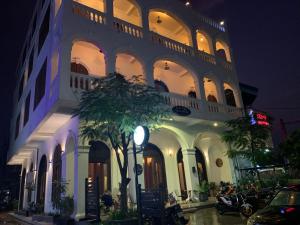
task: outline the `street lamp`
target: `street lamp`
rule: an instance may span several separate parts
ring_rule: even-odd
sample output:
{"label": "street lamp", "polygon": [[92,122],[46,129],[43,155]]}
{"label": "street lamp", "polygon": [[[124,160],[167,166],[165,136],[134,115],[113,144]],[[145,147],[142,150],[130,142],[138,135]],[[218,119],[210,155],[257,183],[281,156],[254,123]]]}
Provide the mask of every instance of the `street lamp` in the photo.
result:
{"label": "street lamp", "polygon": [[[138,215],[138,219],[139,225],[143,224],[142,223],[141,209],[140,198],[140,187],[138,183],[138,175],[142,174],[141,173],[141,171],[138,171],[137,157],[136,155],[141,152],[144,145],[148,143],[149,137],[149,130],[147,127],[143,126],[139,126],[135,128],[133,136],[133,146],[134,164],[135,180],[136,198]],[[136,149],[136,145],[139,146],[140,146],[140,151],[137,152]]]}

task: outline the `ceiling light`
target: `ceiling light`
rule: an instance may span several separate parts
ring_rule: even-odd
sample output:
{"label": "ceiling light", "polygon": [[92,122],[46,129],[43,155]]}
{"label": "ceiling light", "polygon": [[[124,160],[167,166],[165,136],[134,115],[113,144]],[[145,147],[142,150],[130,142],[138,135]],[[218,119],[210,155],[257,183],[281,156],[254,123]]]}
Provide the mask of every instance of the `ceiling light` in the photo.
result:
{"label": "ceiling light", "polygon": [[225,21],[223,19],[221,22],[220,20],[220,25],[223,26],[225,25]]}
{"label": "ceiling light", "polygon": [[190,6],[190,1],[186,1],[185,6]]}
{"label": "ceiling light", "polygon": [[167,62],[165,62],[164,70],[169,70],[170,68]]}
{"label": "ceiling light", "polygon": [[203,42],[204,40],[204,38],[200,38],[200,41]]}
{"label": "ceiling light", "polygon": [[156,20],[157,24],[161,24],[162,23],[162,19],[161,21],[160,16],[157,17],[157,22]]}
{"label": "ceiling light", "polygon": [[216,121],[213,125],[214,127],[218,127],[218,123]]}

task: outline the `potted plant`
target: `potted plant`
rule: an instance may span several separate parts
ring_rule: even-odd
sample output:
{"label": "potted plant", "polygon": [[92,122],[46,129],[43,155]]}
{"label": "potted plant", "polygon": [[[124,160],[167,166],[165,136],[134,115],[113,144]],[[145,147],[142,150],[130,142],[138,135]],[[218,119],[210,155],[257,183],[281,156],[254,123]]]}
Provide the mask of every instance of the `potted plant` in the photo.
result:
{"label": "potted plant", "polygon": [[71,218],[71,216],[74,210],[74,202],[73,197],[67,196],[65,196],[66,192],[66,182],[59,181],[55,181],[53,184],[53,188],[52,203],[53,207],[56,211],[56,215],[54,217],[54,224],[59,225],[71,225],[75,224],[75,222],[73,218]]}
{"label": "potted plant", "polygon": [[111,214],[107,224],[112,225],[138,225],[137,212],[134,210],[128,210],[127,214],[119,210],[115,210],[117,211],[113,211]]}
{"label": "potted plant", "polygon": [[201,182],[199,186],[198,193],[199,191],[199,198],[200,202],[204,202],[208,200],[209,185],[207,181],[205,180],[201,181]]}

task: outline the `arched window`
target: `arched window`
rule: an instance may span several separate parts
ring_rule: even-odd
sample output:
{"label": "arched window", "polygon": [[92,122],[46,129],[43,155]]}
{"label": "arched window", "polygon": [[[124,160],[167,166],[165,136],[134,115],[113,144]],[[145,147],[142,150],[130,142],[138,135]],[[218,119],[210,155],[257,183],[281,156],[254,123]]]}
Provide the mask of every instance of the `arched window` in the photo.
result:
{"label": "arched window", "polygon": [[190,92],[195,92],[196,88],[194,77],[190,71],[188,70],[183,66],[175,62],[168,60],[159,60],[155,62],[154,67],[154,77],[156,88],[161,91],[169,92],[179,94],[184,96],[188,96],[192,97],[196,93],[192,93]]}
{"label": "arched window", "polygon": [[113,3],[113,16],[117,18],[140,27],[142,27],[142,20],[140,7],[138,5],[135,0],[114,0]]}
{"label": "arched window", "polygon": [[236,107],[236,102],[233,89],[232,89],[230,85],[226,83],[224,83],[224,91],[227,105],[231,106]]}
{"label": "arched window", "polygon": [[38,176],[37,191],[37,203],[42,206],[42,211],[44,211],[45,195],[46,188],[46,184],[47,166],[47,159],[45,155],[43,155],[40,161],[38,172]]}
{"label": "arched window", "polygon": [[104,0],[72,0],[86,6],[93,9],[101,12],[105,12],[105,7]]}
{"label": "arched window", "polygon": [[104,54],[103,54],[101,49],[98,48],[98,47],[91,43],[83,41],[75,41],[72,47],[71,58],[71,69],[73,72],[77,72],[85,74],[88,74],[92,76],[105,76],[106,74],[106,67]]}
{"label": "arched window", "polygon": [[230,50],[228,46],[225,42],[221,41],[217,41],[216,44],[216,55],[225,60],[226,61],[231,62],[231,59]]}
{"label": "arched window", "polygon": [[53,166],[52,181],[52,200],[60,198],[60,187],[62,184],[61,175],[62,171],[62,163],[61,158],[62,150],[60,145],[57,145],[54,151],[53,161],[52,162]]}
{"label": "arched window", "polygon": [[214,102],[218,102],[217,98],[218,94],[217,95],[217,90],[215,82],[211,79],[207,78],[204,78],[204,85],[205,93],[207,101]]}
{"label": "arched window", "polygon": [[199,183],[205,180],[207,181],[208,180],[207,177],[207,173],[205,161],[205,157],[204,156],[200,150],[196,148],[195,154],[196,160],[197,171],[198,173]]}
{"label": "arched window", "polygon": [[89,153],[89,161],[88,174],[89,178],[94,181],[98,176],[99,186],[99,194],[101,195],[106,191],[111,191],[111,163],[110,150],[106,144],[100,141],[91,141],[90,143],[91,145]]}
{"label": "arched window", "polygon": [[129,54],[123,53],[118,53],[116,57],[116,72],[117,72],[125,76],[126,79],[131,79],[133,75],[142,75],[145,80],[145,78],[144,69],[142,63],[135,57]]}
{"label": "arched window", "polygon": [[82,74],[87,75],[89,74],[87,68],[83,65],[81,63],[73,62],[71,64],[71,72]]}
{"label": "arched window", "polygon": [[20,191],[19,198],[19,210],[22,210],[23,208],[24,197],[25,185],[26,171],[27,170],[23,169],[21,177]]}
{"label": "arched window", "polygon": [[181,43],[190,46],[192,46],[192,42],[191,33],[188,27],[180,20],[170,13],[167,13],[162,10],[150,10],[149,17],[149,25],[150,31],[157,33],[160,35]]}
{"label": "arched window", "polygon": [[167,86],[164,82],[159,80],[155,80],[154,82],[155,86],[155,89],[160,92],[169,92],[169,90]]}
{"label": "arched window", "polygon": [[185,173],[184,168],[184,164],[182,151],[180,148],[177,153],[177,164],[178,168],[179,180],[181,192],[182,199],[185,200],[187,197],[187,189]]}
{"label": "arched window", "polygon": [[145,188],[146,190],[150,190],[162,188],[167,194],[167,188],[166,175],[164,158],[162,153],[156,145],[149,143],[145,146],[143,153],[144,161],[144,172]]}
{"label": "arched window", "polygon": [[202,51],[208,54],[212,54],[213,50],[212,52],[211,40],[208,35],[203,32],[199,31],[197,31],[197,40],[198,50]]}

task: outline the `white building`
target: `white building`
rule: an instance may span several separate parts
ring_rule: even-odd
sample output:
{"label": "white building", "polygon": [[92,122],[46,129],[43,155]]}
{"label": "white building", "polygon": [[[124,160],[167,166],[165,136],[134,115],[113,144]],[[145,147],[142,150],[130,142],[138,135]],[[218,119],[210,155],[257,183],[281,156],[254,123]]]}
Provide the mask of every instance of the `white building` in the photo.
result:
{"label": "white building", "polygon": [[[99,176],[100,193],[109,188],[115,196],[118,192],[118,185],[120,177],[113,151],[107,158],[89,152],[89,145],[84,145],[79,135],[79,118],[72,118],[72,111],[78,103],[81,91],[90,88],[91,80],[115,71],[125,75],[142,74],[146,79],[148,84],[155,86],[164,93],[166,102],[170,107],[181,106],[192,114],[183,116],[174,113],[174,120],[168,122],[158,131],[151,133],[150,142],[143,155],[138,155],[138,161],[145,166],[139,181],[145,189],[155,188],[162,184],[169,192],[174,192],[180,195],[197,188],[200,180],[206,179],[210,182],[234,181],[234,174],[232,162],[226,155],[226,146],[221,140],[220,135],[224,127],[222,122],[243,115],[240,91],[225,27],[210,19],[198,14],[178,1],[170,0],[46,0],[38,1],[26,39],[18,70],[18,84],[14,96],[14,112],[11,125],[10,149],[8,155],[8,165],[22,165],[20,208],[26,208],[29,202],[34,201],[44,205],[44,212],[51,212],[52,181],[61,176],[68,181],[68,194],[75,196],[75,218],[84,217],[85,207],[85,178]],[[134,199],[133,181],[129,183],[130,195]],[[131,164],[128,175],[133,176]],[[110,148],[108,144],[103,143],[103,148]],[[31,182],[33,190],[27,189]]]}

